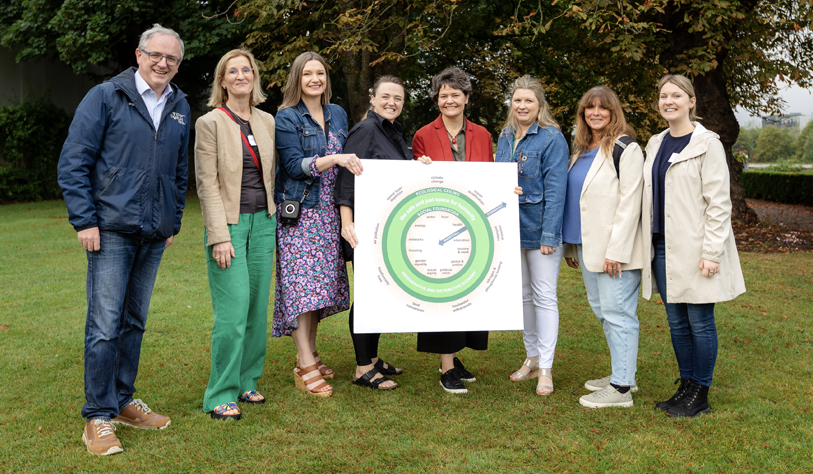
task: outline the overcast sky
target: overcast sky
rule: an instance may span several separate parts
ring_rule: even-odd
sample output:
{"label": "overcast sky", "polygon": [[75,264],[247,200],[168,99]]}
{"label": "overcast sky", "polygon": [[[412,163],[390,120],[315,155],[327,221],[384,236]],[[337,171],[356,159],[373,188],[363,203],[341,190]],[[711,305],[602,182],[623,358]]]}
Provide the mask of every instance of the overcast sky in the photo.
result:
{"label": "overcast sky", "polygon": [[[813,96],[810,89],[803,89],[795,85],[780,92],[780,96],[786,101],[787,105],[783,112],[787,114],[792,113],[799,113],[809,116],[813,113]],[[747,127],[750,121],[756,120],[761,124],[761,120],[757,117],[751,117],[748,112],[739,108],[734,111],[741,126]]]}

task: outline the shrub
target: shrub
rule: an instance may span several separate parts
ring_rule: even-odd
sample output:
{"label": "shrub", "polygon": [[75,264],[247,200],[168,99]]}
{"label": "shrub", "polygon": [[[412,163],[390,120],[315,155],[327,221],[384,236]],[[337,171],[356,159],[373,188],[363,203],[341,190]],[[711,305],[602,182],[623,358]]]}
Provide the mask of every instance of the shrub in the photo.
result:
{"label": "shrub", "polygon": [[770,162],[777,162],[789,159],[793,154],[793,138],[790,131],[786,128],[779,128],[772,126],[765,126],[757,139],[757,147],[753,156],[754,160],[761,163]]}
{"label": "shrub", "polygon": [[0,202],[27,201],[57,198],[62,194],[57,182],[56,166],[62,146],[67,136],[71,118],[66,112],[44,97],[36,100],[26,99],[18,105],[0,107]]}
{"label": "shrub", "polygon": [[798,204],[813,205],[813,173],[793,173],[769,171],[750,171],[742,173],[742,181],[747,198],[752,198],[791,204]]}

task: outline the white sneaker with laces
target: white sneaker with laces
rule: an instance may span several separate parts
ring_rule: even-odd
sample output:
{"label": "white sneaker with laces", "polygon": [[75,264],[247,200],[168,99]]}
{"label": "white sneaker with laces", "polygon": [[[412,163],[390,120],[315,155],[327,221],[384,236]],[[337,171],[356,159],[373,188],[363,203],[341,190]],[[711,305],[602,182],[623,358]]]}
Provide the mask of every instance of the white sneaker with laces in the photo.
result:
{"label": "white sneaker with laces", "polygon": [[623,394],[610,385],[602,389],[581,397],[579,401],[581,405],[591,408],[600,408],[617,406],[620,407],[632,407],[633,405],[631,390]]}
{"label": "white sneaker with laces", "polygon": [[[610,385],[611,381],[611,375],[607,376],[599,379],[589,380],[585,383],[584,387],[588,390],[593,391],[597,391],[602,389]],[[629,392],[638,392],[638,385],[632,385]]]}

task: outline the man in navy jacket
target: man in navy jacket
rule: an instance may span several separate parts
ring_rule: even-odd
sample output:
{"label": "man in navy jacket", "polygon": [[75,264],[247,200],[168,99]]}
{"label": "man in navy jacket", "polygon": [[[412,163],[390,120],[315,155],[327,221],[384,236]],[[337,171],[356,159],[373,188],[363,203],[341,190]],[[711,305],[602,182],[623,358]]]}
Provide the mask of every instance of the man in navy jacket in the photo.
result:
{"label": "man in navy jacket", "polygon": [[85,403],[81,410],[86,423],[82,438],[89,453],[103,455],[119,453],[123,450],[111,422],[142,428],[162,429],[170,424],[169,418],[151,411],[143,401],[133,398],[142,338],[146,323],[151,294],[162,255],[180,229],[187,185],[190,109],[183,93],[170,81],[177,72],[184,53],[183,42],[175,31],[156,24],[141,35],[136,54],[138,68],[131,68],[89,91],[77,109],[59,160],[58,179],[64,194],[70,220],[87,255],[88,265],[86,287],[88,304],[85,334]]}

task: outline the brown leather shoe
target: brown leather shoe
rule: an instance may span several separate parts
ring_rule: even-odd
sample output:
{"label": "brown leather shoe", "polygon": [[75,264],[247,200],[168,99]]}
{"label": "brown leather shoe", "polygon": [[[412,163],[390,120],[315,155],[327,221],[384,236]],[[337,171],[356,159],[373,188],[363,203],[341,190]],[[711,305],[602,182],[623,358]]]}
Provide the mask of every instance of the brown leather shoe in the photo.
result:
{"label": "brown leather shoe", "polygon": [[151,411],[148,406],[139,399],[135,399],[119,413],[118,417],[113,419],[111,423],[118,424],[122,424],[141,429],[163,429],[170,425],[170,418]]}
{"label": "brown leather shoe", "polygon": [[89,453],[99,455],[110,455],[123,452],[122,445],[114,433],[115,428],[109,421],[97,419],[86,423],[82,437],[83,442],[86,446]]}

